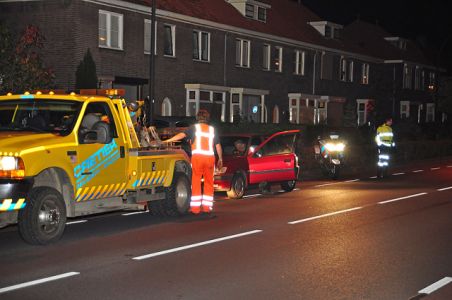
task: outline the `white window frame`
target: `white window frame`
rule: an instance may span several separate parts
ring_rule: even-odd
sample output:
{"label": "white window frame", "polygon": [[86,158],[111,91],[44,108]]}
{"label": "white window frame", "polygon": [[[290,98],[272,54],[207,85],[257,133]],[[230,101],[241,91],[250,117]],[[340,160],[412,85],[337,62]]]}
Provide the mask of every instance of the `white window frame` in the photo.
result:
{"label": "white window frame", "polygon": [[167,97],[166,96],[162,102],[161,113],[162,116],[172,116],[172,105],[171,100]]}
{"label": "white window frame", "polygon": [[435,104],[433,103],[426,103],[426,123],[433,122],[435,122]]}
{"label": "white window frame", "polygon": [[414,89],[416,90],[420,90],[421,88],[421,70],[419,66],[415,66],[415,74]]}
{"label": "white window frame", "polygon": [[[265,90],[260,90],[244,88],[230,88],[230,117],[229,119],[231,123],[233,123],[234,113],[234,107],[239,106],[239,113],[242,118],[243,114],[243,101],[244,95],[259,96],[260,98],[260,103],[259,105],[261,109],[261,114],[259,118],[261,123],[267,122],[264,113],[266,113],[265,106],[265,96],[269,95],[269,91]],[[233,97],[236,93],[239,97],[239,103],[233,103]]]}
{"label": "white window frame", "polygon": [[[244,9],[244,13],[245,17],[251,19],[266,23],[267,18],[267,10],[265,7],[257,5],[250,3],[245,3]],[[259,10],[264,10],[264,19],[259,18]],[[250,14],[248,13],[249,11],[250,13]]]}
{"label": "white window frame", "polygon": [[368,63],[364,63],[362,64],[361,73],[361,84],[368,85],[369,83],[369,73],[370,65]]}
{"label": "white window frame", "polygon": [[[216,93],[222,93],[221,110],[221,116],[220,118],[223,123],[226,119],[225,115],[226,111],[226,93],[229,92],[229,88],[220,86],[207,85],[201,84],[185,84],[186,92],[186,116],[195,116],[198,111],[199,111],[200,107],[200,103],[214,103],[213,94]],[[200,100],[200,96],[201,92],[209,92],[209,100]],[[193,115],[190,112],[190,106],[195,103],[195,111]],[[190,99],[190,92],[194,92],[195,97],[194,99]],[[219,103],[218,101],[215,103]]]}
{"label": "white window frame", "polygon": [[[198,42],[198,58],[193,58],[194,61],[205,62],[210,62],[211,50],[211,33],[209,32],[198,30],[193,30],[192,34],[195,33],[197,33],[198,37],[197,36]],[[208,37],[207,42],[208,43],[207,48],[207,60],[203,59],[202,42],[202,38],[203,34],[207,34]]]}
{"label": "white window frame", "polygon": [[[172,24],[169,24],[165,23],[164,26],[164,34],[163,49],[163,53],[165,57],[176,57],[176,26]],[[173,54],[172,55],[168,54],[165,54],[165,41],[166,27],[170,27],[171,31],[171,36],[172,50]]]}
{"label": "white window frame", "polygon": [[347,59],[346,61],[345,57],[341,57],[340,60],[339,77],[340,81],[346,82],[347,78]]}
{"label": "white window frame", "polygon": [[429,84],[428,86],[429,90],[434,90],[436,83],[436,76],[435,72],[430,71],[429,74]]}
{"label": "white window frame", "polygon": [[[357,102],[357,125],[359,126],[363,125],[367,123],[367,106],[369,101],[372,101],[368,99],[358,99],[356,100]],[[364,109],[362,112],[360,109],[360,104],[364,104]]]}
{"label": "white window frame", "polygon": [[[281,73],[283,69],[283,48],[280,46],[275,46],[275,51],[277,52],[278,60],[278,64],[276,69],[275,67],[275,72]],[[277,62],[274,62],[274,66],[276,63]]]}
{"label": "white window frame", "polygon": [[[250,64],[251,46],[251,42],[248,40],[240,39],[236,39],[236,64],[237,67],[250,68]],[[246,53],[244,52],[245,46],[247,47],[247,51]],[[239,48],[238,50],[237,48],[238,46]]]}
{"label": "white window frame", "polygon": [[[147,19],[145,19],[144,22],[144,54],[149,55],[150,53],[151,52],[147,49],[150,49],[151,45],[150,44],[150,35],[148,38],[146,35],[146,28],[149,28],[149,35],[151,32],[151,20]],[[154,35],[154,55],[157,55],[157,22],[155,22]]]}
{"label": "white window frame", "polygon": [[[123,32],[124,34],[123,25],[123,15],[121,14],[116,13],[103,10],[99,10],[98,16],[99,20],[98,25],[98,38],[99,36],[98,47],[100,48],[104,48],[118,50],[123,50]],[[111,46],[112,35],[111,20],[112,16],[118,17],[118,47],[115,47]],[[106,16],[106,29],[105,27],[106,35],[106,44],[101,46],[100,41],[100,33],[99,35],[100,27],[100,15],[102,14]]]}
{"label": "white window frame", "polygon": [[404,64],[403,73],[403,88],[406,89],[411,89],[412,87],[412,68],[410,65],[406,64]]}
{"label": "white window frame", "polygon": [[[301,101],[300,97],[292,96],[291,98],[289,95],[289,122],[293,124],[299,124],[300,122],[300,117]],[[295,104],[294,105],[293,100],[295,100]],[[295,117],[293,112],[293,111],[295,111]]]}
{"label": "white window frame", "polygon": [[400,118],[403,119],[408,119],[410,116],[410,101],[400,101]]}
{"label": "white window frame", "polygon": [[349,60],[351,61],[348,62],[347,75],[347,79],[349,82],[353,82],[354,80],[354,61]]}
{"label": "white window frame", "polygon": [[304,76],[305,74],[305,58],[306,52],[301,50],[295,50],[295,70],[294,74]]}
{"label": "white window frame", "polygon": [[263,69],[267,71],[271,70],[271,45],[269,44],[264,44],[263,47]]}

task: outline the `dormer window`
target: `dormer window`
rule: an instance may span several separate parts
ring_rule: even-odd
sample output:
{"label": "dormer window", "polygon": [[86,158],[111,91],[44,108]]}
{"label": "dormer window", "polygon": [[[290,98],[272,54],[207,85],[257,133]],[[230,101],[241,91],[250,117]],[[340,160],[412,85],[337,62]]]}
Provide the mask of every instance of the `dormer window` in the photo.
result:
{"label": "dormer window", "polygon": [[343,26],[341,25],[326,21],[317,21],[315,22],[309,22],[310,25],[314,27],[317,31],[325,37],[325,38],[340,39]]}
{"label": "dormer window", "polygon": [[271,9],[271,6],[265,3],[261,2],[257,0],[227,0],[227,2],[234,6],[238,10],[242,13],[242,15],[250,19],[257,20],[257,21],[266,22],[267,16],[267,9]]}
{"label": "dormer window", "polygon": [[384,39],[393,45],[393,46],[398,48],[401,50],[406,50],[407,48],[407,42],[406,40],[399,37],[387,37]]}

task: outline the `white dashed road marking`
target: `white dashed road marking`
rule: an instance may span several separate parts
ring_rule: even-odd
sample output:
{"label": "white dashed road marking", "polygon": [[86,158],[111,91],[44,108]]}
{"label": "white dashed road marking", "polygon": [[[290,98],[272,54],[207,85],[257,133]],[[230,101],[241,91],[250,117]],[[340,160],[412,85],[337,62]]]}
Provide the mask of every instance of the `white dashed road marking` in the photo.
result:
{"label": "white dashed road marking", "polygon": [[325,214],[317,216],[299,220],[288,222],[288,224],[292,225],[300,223],[309,221],[326,217],[339,214],[348,212],[356,210],[362,209],[362,207],[356,207],[354,208],[348,209],[330,213]]}
{"label": "white dashed road marking", "polygon": [[446,277],[442,279],[419,291],[417,292],[420,294],[430,294],[435,291],[448,284],[452,282],[452,277]]}
{"label": "white dashed road marking", "polygon": [[121,215],[123,216],[127,216],[140,214],[147,213],[150,211],[148,210],[144,211],[141,211],[137,212],[125,213]]}
{"label": "white dashed road marking", "polygon": [[428,194],[425,191],[424,193],[420,193],[416,194],[403,197],[393,199],[384,201],[378,202],[378,204],[384,204],[388,203],[402,200],[411,198],[420,196]]}
{"label": "white dashed road marking", "polygon": [[394,176],[403,175],[406,173],[401,172],[400,173],[396,173],[392,174]]}
{"label": "white dashed road marking", "polygon": [[348,183],[349,182],[355,182],[361,180],[359,179],[355,179],[351,180],[343,181]]}
{"label": "white dashed road marking", "polygon": [[437,191],[441,191],[439,192],[447,190],[452,189],[452,185],[451,187],[448,187],[437,189]]}
{"label": "white dashed road marking", "polygon": [[69,272],[67,273],[66,273],[54,276],[28,282],[15,285],[3,288],[0,288],[0,294],[19,289],[36,285],[44,283],[61,279],[81,274],[78,272]]}
{"label": "white dashed road marking", "polygon": [[425,171],[423,170],[417,170],[413,171],[413,173],[417,173]]}
{"label": "white dashed road marking", "polygon": [[439,167],[434,167],[429,170],[438,170],[441,168]]}
{"label": "white dashed road marking", "polygon": [[67,222],[66,225],[71,225],[76,224],[85,223],[89,220],[81,220],[77,221]]}
{"label": "white dashed road marking", "polygon": [[248,195],[242,197],[244,198],[248,198],[261,196],[263,194],[251,194],[253,195]]}
{"label": "white dashed road marking", "polygon": [[149,254],[136,257],[132,258],[134,260],[142,260],[162,255],[172,253],[189,249],[202,246],[219,242],[232,239],[241,237],[258,233],[262,232],[262,230],[252,230],[254,231],[250,231],[242,233],[224,237],[206,241],[198,243],[180,247],[175,248],[162,251]]}

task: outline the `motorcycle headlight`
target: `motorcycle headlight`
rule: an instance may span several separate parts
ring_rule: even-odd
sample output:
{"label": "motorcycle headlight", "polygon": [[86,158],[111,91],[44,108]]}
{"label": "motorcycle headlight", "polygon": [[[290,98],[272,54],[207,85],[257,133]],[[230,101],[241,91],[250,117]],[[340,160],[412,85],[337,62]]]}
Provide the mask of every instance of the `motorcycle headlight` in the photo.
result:
{"label": "motorcycle headlight", "polygon": [[0,178],[22,179],[25,175],[25,169],[23,161],[21,158],[12,156],[0,156]]}
{"label": "motorcycle headlight", "polygon": [[333,152],[340,152],[344,151],[345,147],[345,144],[343,143],[327,143],[325,146],[328,151]]}

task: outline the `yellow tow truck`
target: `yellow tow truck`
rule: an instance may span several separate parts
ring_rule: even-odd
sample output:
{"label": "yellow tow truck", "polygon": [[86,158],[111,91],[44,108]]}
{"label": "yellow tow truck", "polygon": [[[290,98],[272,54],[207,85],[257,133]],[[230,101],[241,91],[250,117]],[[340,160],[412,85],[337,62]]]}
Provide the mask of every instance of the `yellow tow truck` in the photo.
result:
{"label": "yellow tow truck", "polygon": [[191,169],[189,158],[182,149],[157,144],[152,147],[141,147],[125,100],[114,96],[118,91],[106,90],[104,95],[59,94],[39,92],[0,96],[0,228],[17,222],[20,234],[25,241],[32,244],[45,244],[57,241],[63,234],[67,218],[119,210],[135,210],[148,208],[151,214],[163,216],[178,216],[188,212],[191,193],[190,185]]}

